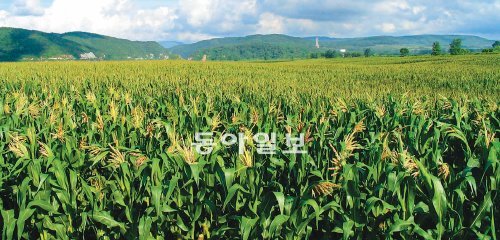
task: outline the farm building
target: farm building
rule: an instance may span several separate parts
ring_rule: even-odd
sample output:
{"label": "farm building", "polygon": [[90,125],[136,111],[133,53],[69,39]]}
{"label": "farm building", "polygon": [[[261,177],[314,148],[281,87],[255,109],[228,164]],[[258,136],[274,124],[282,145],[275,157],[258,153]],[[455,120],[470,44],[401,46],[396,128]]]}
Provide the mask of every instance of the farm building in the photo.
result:
{"label": "farm building", "polygon": [[90,53],[86,53],[80,54],[80,59],[85,60],[92,60],[97,58],[93,52],[88,52]]}

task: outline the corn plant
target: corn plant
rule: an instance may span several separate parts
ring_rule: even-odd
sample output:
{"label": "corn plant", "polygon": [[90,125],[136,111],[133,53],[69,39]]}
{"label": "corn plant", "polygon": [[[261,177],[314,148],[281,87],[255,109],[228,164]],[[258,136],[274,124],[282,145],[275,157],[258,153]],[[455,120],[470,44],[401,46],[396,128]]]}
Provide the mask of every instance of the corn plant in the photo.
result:
{"label": "corn plant", "polygon": [[[10,63],[0,64],[0,201],[2,239],[335,239],[496,239],[499,231],[498,187],[500,183],[498,98],[500,91],[499,54],[481,56],[386,58],[342,60],[316,60],[268,63],[205,63],[174,61],[118,62]],[[192,146],[195,132],[209,132],[217,139],[225,133],[241,133],[248,137],[243,143],[243,152],[235,145],[229,146],[217,141],[210,154],[202,155]],[[260,155],[252,136],[261,133],[277,133],[276,155]],[[303,134],[306,154],[286,154],[286,133],[296,135]]]}

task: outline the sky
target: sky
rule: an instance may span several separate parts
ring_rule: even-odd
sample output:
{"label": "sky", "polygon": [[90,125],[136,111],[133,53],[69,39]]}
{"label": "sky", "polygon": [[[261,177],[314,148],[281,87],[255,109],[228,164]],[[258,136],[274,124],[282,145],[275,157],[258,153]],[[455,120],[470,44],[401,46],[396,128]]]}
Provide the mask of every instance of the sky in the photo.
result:
{"label": "sky", "polygon": [[294,36],[358,37],[380,35],[451,34],[459,34],[476,35],[496,40],[500,38],[500,0],[341,0],[0,0],[0,27],[15,27],[60,33],[74,31],[85,31],[134,40],[165,40],[185,42],[193,42],[217,37],[240,36],[255,34],[286,34]]}

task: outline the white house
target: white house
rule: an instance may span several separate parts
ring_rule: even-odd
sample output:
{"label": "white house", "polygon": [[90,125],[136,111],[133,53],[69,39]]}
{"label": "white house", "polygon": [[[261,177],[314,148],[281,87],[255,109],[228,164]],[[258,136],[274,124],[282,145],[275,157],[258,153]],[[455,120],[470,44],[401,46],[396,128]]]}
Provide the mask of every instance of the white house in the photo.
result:
{"label": "white house", "polygon": [[97,58],[93,52],[88,52],[90,53],[86,53],[80,54],[80,59],[85,60],[92,60]]}

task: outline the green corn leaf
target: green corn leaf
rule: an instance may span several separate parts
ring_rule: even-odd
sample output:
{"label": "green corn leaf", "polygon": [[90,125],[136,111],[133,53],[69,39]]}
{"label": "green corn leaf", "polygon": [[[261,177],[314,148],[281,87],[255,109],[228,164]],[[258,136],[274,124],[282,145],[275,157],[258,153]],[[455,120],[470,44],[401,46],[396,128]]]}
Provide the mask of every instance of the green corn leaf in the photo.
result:
{"label": "green corn leaf", "polygon": [[282,215],[280,214],[274,218],[270,225],[269,232],[271,237],[278,236],[281,234],[278,232],[278,228],[286,222],[288,221],[289,217],[290,216]]}
{"label": "green corn leaf", "polygon": [[28,205],[27,208],[30,208],[37,207],[46,211],[49,213],[56,214],[58,214],[57,209],[47,200],[33,200],[35,201],[31,201]]}
{"label": "green corn leaf", "polygon": [[14,210],[1,210],[3,230],[2,231],[2,239],[6,239],[11,240],[13,239],[14,230],[16,225],[17,220],[14,215],[15,214]]}
{"label": "green corn leaf", "polygon": [[111,229],[112,228],[118,227],[122,233],[125,233],[126,229],[124,224],[117,221],[111,216],[109,212],[100,211],[98,212],[92,212],[91,215],[92,220],[102,224]]}
{"label": "green corn leaf", "polygon": [[490,191],[486,193],[483,200],[481,204],[477,209],[475,215],[472,219],[471,223],[469,227],[471,228],[480,222],[487,213],[487,212],[492,210],[493,203],[491,198],[492,192],[493,191]]}
{"label": "green corn leaf", "polygon": [[343,239],[346,240],[350,239],[354,232],[352,229],[353,228],[355,224],[353,220],[348,219],[348,220],[343,222],[342,227]]}
{"label": "green corn leaf", "polygon": [[154,206],[156,211],[157,217],[160,216],[161,212],[161,210],[160,210],[162,206],[161,202],[162,186],[153,186],[152,188],[151,186],[152,202],[153,206]]}
{"label": "green corn leaf", "polygon": [[274,194],[278,203],[279,209],[281,214],[284,214],[284,208],[285,198],[282,192],[274,192]]}
{"label": "green corn leaf", "polygon": [[235,185],[231,186],[226,197],[224,201],[223,208],[224,209],[225,209],[227,205],[232,199],[237,192],[240,191],[246,192],[246,191],[243,187],[238,184],[233,184]]}
{"label": "green corn leaf", "polygon": [[140,219],[138,227],[139,239],[142,240],[147,240],[151,239],[151,234],[150,232],[152,225],[153,220],[150,217],[144,216]]}
{"label": "green corn leaf", "polygon": [[18,239],[21,239],[24,232],[24,229],[26,221],[32,216],[35,211],[35,209],[27,208],[28,209],[21,210],[19,214],[19,216],[17,220],[17,233]]}
{"label": "green corn leaf", "polygon": [[249,219],[251,218],[242,217],[241,222],[240,228],[241,234],[243,240],[248,240],[252,229],[259,219],[257,216],[257,218]]}

